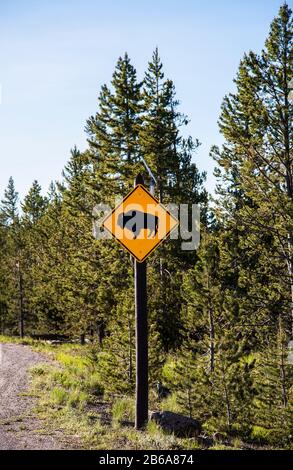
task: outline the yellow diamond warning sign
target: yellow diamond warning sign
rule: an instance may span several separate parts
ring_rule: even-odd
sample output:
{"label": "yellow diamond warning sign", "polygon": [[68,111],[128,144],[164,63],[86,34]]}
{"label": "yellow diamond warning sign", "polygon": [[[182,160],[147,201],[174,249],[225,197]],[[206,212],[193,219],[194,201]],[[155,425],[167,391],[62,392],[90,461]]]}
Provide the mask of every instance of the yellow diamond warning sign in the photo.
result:
{"label": "yellow diamond warning sign", "polygon": [[179,223],[177,219],[170,214],[164,207],[143,185],[140,184],[135,187],[111,213],[107,215],[103,222],[103,227],[107,230],[135,257],[137,261],[143,262],[155,249],[171,232]]}

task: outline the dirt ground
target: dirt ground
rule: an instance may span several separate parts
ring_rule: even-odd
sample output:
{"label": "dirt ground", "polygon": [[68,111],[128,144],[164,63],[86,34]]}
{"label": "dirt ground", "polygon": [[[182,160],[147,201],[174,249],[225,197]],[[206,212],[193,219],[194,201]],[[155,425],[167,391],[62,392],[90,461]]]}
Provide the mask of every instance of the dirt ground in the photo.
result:
{"label": "dirt ground", "polygon": [[72,449],[80,447],[74,441],[74,437],[64,436],[62,430],[55,429],[53,433],[44,430],[44,425],[37,417],[33,415],[33,409],[36,403],[34,398],[26,394],[28,391],[28,369],[35,364],[48,362],[48,359],[42,354],[32,351],[29,346],[14,344],[0,344],[0,450],[25,450],[31,449],[35,450],[44,449]]}

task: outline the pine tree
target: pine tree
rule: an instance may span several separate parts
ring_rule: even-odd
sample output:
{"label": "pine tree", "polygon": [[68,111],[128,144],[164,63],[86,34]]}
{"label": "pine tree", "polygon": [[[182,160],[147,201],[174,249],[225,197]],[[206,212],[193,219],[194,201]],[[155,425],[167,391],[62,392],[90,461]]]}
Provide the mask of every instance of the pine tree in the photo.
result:
{"label": "pine tree", "polygon": [[45,211],[47,202],[46,198],[41,195],[41,187],[35,179],[32,186],[24,200],[22,205],[23,219],[24,223],[35,224],[41,217]]}
{"label": "pine tree", "polygon": [[138,130],[141,98],[140,93],[141,84],[137,82],[136,71],[131,64],[129,57],[126,53],[123,58],[119,57],[112,79],[112,90],[103,84],[98,102],[99,106],[97,113],[88,120],[86,129],[89,136],[88,142],[96,170],[93,188],[100,201],[113,203],[115,195],[126,194],[132,188],[134,179],[138,171],[139,154],[138,149]]}
{"label": "pine tree", "polygon": [[32,334],[37,323],[37,317],[33,309],[31,300],[34,286],[38,281],[35,277],[34,273],[35,267],[39,262],[39,252],[42,241],[42,234],[40,233],[38,224],[44,214],[47,207],[47,198],[42,196],[42,191],[41,187],[35,179],[28,193],[21,204],[22,213],[20,219],[20,231],[22,243],[21,254],[18,261],[18,269],[19,281],[21,286],[22,304],[26,334]]}
{"label": "pine tree", "polygon": [[50,202],[44,214],[38,222],[37,229],[33,232],[38,235],[38,243],[36,248],[36,252],[38,260],[33,266],[32,275],[34,281],[32,287],[30,299],[30,307],[36,316],[35,332],[39,334],[62,334],[66,333],[65,322],[65,313],[63,309],[62,296],[60,289],[60,283],[63,278],[62,266],[66,257],[66,250],[64,232],[61,221],[62,201],[62,197],[56,186],[52,186],[50,194],[48,198]]}
{"label": "pine tree", "polygon": [[124,394],[134,391],[135,381],[135,323],[133,299],[134,294],[132,285],[130,284],[128,289],[123,291],[120,295],[117,302],[116,311],[108,325],[109,336],[105,340],[102,358],[100,363],[102,380],[105,388],[109,393],[117,393]]}
{"label": "pine tree", "polygon": [[242,243],[248,250],[259,250],[264,239],[274,247],[274,254],[266,262],[271,264],[271,270],[278,273],[283,292],[282,314],[286,320],[288,334],[292,328],[292,311],[290,305],[292,301],[292,217],[293,213],[292,172],[292,105],[289,101],[289,83],[293,74],[292,21],[292,13],[286,3],[280,9],[279,15],[273,20],[265,48],[259,56],[251,52],[242,59],[236,81],[237,92],[228,96],[224,99],[220,121],[220,128],[226,140],[221,152],[214,153],[219,164],[227,173],[230,180],[234,180],[243,201],[242,206],[237,213],[237,224],[243,231]]}
{"label": "pine tree", "polygon": [[[141,125],[139,131],[139,141],[141,153],[156,179],[156,194],[159,200],[165,204],[170,203],[206,203],[206,194],[202,187],[205,177],[191,161],[193,153],[199,145],[198,141],[193,142],[192,138],[184,139],[181,134],[181,128],[187,125],[188,119],[179,112],[174,83],[170,80],[164,78],[163,66],[159,56],[158,49],[156,49],[149,64],[143,80]],[[180,242],[171,241],[159,248],[151,260],[150,277],[150,309],[155,313],[154,317],[160,336],[160,340],[165,350],[178,347],[181,340],[181,333],[182,321],[180,317],[180,307],[182,300],[180,287],[182,283],[182,269],[186,269],[193,255],[182,252]]]}
{"label": "pine tree", "polygon": [[[216,209],[221,256],[216,278],[220,282],[222,314],[225,327],[218,349],[220,367],[215,367],[213,406],[216,414],[221,400],[226,403],[226,425],[230,431],[238,423],[254,423],[255,403],[266,402],[266,383],[270,374],[280,375],[280,365],[270,372],[268,367],[263,375],[259,371],[259,362],[255,359],[269,352],[268,344],[274,344],[279,334],[279,323],[283,325],[283,346],[288,340],[291,328],[290,300],[291,268],[292,197],[290,192],[292,172],[292,157],[288,147],[292,141],[292,127],[290,119],[292,107],[288,101],[288,83],[292,76],[292,21],[290,8],[286,4],[281,7],[278,17],[273,21],[265,49],[259,57],[251,52],[241,61],[236,81],[236,92],[224,98],[220,120],[220,128],[226,140],[221,150],[213,148],[212,154],[221,168],[216,172],[222,181],[222,186],[218,188],[220,197]],[[271,400],[272,414],[278,413],[278,406]],[[284,404],[284,416],[288,414],[290,406]],[[239,344],[239,349],[235,350],[236,345],[235,338]],[[257,390],[260,397],[254,398]],[[277,394],[283,389],[279,385]],[[279,444],[284,445],[280,437]]]}
{"label": "pine tree", "polygon": [[14,182],[12,177],[10,177],[7,188],[4,192],[4,197],[1,202],[0,211],[0,218],[5,235],[5,245],[2,261],[1,259],[4,270],[4,277],[7,291],[6,292],[7,303],[5,307],[6,313],[6,325],[14,334],[18,330],[21,337],[24,335],[24,296],[22,280],[22,254],[23,244],[18,205],[18,194],[15,188]]}
{"label": "pine tree", "polygon": [[[9,309],[9,284],[8,280],[7,259],[7,234],[3,221],[0,225],[0,255],[1,259],[0,270],[0,330],[1,334],[5,334],[9,319],[8,317]],[[2,214],[0,211],[0,216],[2,219]]]}
{"label": "pine tree", "polygon": [[254,416],[253,420],[257,430],[262,430],[262,439],[274,445],[281,446],[285,446],[292,442],[293,383],[293,365],[288,362],[288,352],[286,335],[283,328],[282,321],[280,320],[277,338],[271,339],[266,342],[263,348],[257,356],[256,365],[253,376],[257,395],[254,401]]}
{"label": "pine tree", "polygon": [[1,216],[2,222],[6,224],[6,225],[10,225],[15,224],[18,220],[18,203],[19,199],[17,191],[15,189],[14,180],[10,176],[7,188],[4,192],[4,197],[1,202]]}

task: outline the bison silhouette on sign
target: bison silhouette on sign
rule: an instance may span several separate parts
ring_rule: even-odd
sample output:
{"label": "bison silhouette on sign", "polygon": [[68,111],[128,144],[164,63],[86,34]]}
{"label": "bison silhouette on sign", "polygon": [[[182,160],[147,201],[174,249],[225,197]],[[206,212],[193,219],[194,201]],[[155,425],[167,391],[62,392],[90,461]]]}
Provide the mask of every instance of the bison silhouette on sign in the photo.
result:
{"label": "bison silhouette on sign", "polygon": [[117,222],[118,226],[122,229],[127,229],[133,232],[134,238],[135,240],[139,235],[142,229],[149,229],[148,239],[152,235],[153,239],[155,237],[158,231],[158,226],[159,220],[158,216],[150,214],[135,210],[131,210],[127,212],[119,214]]}

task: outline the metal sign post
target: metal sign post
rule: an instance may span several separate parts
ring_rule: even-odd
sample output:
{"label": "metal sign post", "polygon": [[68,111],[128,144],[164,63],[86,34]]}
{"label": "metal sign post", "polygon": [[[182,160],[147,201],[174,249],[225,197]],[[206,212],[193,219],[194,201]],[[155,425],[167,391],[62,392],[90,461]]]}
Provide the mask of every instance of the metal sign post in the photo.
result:
{"label": "metal sign post", "polygon": [[135,425],[136,429],[141,429],[146,426],[148,419],[148,332],[147,309],[147,286],[146,259],[165,239],[178,224],[178,220],[171,215],[153,195],[154,191],[155,180],[150,170],[148,170],[151,178],[150,192],[144,186],[144,181],[142,175],[137,176],[134,183],[134,188],[105,218],[102,225],[129,252],[134,258],[135,302],[136,334],[136,414]]}
{"label": "metal sign post", "polygon": [[[146,261],[138,262],[135,258],[134,263],[135,293],[135,310],[136,332],[136,412],[135,425],[136,429],[140,429],[144,428],[148,420],[148,331],[147,308],[147,284]],[[139,184],[145,184],[142,176],[138,175],[135,180],[135,187]]]}

